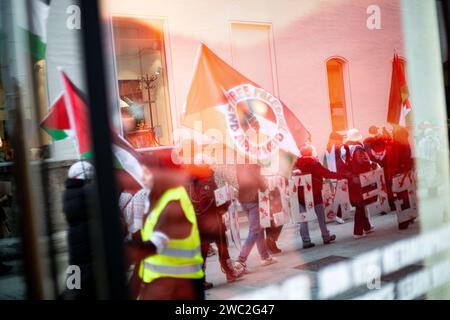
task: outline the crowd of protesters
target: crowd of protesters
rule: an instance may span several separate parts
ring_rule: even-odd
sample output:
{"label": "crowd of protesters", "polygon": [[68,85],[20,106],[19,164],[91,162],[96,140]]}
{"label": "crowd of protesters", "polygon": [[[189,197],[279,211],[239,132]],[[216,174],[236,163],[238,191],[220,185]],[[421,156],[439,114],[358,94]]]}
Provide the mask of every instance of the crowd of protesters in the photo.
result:
{"label": "crowd of protesters", "polygon": [[[238,280],[250,272],[246,263],[251,250],[256,245],[263,267],[278,262],[274,256],[282,251],[276,244],[283,227],[272,224],[269,228],[262,228],[260,224],[258,193],[268,188],[268,183],[263,175],[259,164],[240,164],[235,166],[238,188],[238,200],[248,219],[248,235],[236,260],[231,259],[228,249],[225,225],[222,216],[228,209],[230,201],[216,206],[214,191],[218,188],[212,167],[203,160],[195,159],[193,163],[174,168],[144,164],[142,169],[144,188],[133,195],[126,192],[121,193],[119,206],[122,212],[130,275],[129,280],[131,297],[137,299],[204,299],[204,291],[213,286],[205,280],[205,264],[213,242],[217,248],[219,264],[229,283]],[[365,139],[357,129],[348,130],[344,136],[336,132],[331,132],[322,162],[318,159],[316,149],[309,142],[300,148],[300,155],[293,167],[293,173],[311,174],[314,208],[324,245],[336,242],[336,236],[327,229],[322,193],[323,182],[335,184],[339,179],[347,179],[351,204],[355,207],[353,237],[358,240],[374,230],[364,207],[374,199],[364,199],[359,175],[381,167],[385,176],[390,210],[395,210],[394,202],[396,195],[391,191],[392,179],[398,174],[406,173],[414,167],[407,129],[395,126],[392,132],[372,126],[369,130],[369,137]],[[76,297],[72,297],[66,292],[62,298],[87,298],[93,294],[94,288],[92,276],[91,253],[87,228],[86,201],[85,192],[89,189],[93,171],[92,165],[84,160],[73,165],[69,172],[64,199],[64,206],[69,226],[70,262],[84,267],[83,292]],[[304,250],[316,246],[311,240],[307,222],[301,222],[298,227]],[[279,189],[270,192],[271,206],[281,207]],[[339,211],[335,218],[337,223],[346,223]],[[299,205],[306,206],[303,193],[299,192]],[[413,220],[400,223],[399,228],[406,229]]]}

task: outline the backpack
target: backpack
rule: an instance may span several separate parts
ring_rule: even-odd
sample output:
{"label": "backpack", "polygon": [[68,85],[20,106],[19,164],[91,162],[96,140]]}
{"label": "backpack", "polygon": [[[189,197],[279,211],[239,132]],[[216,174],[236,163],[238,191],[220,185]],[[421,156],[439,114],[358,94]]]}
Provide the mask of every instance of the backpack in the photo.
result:
{"label": "backpack", "polygon": [[194,207],[195,212],[197,216],[199,216],[211,210],[215,209],[215,199],[214,192],[217,188],[213,175],[207,178],[199,179],[193,179],[188,186],[188,190],[189,196]]}

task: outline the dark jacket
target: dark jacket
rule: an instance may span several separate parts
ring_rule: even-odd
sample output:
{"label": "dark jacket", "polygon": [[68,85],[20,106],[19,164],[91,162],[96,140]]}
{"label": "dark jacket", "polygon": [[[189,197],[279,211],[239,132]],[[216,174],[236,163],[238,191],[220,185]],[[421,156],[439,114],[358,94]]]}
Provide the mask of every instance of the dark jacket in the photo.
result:
{"label": "dark jacket", "polygon": [[260,173],[261,169],[258,164],[243,164],[241,165],[237,165],[236,168],[237,179],[239,187],[239,191],[238,198],[241,203],[258,202],[258,190],[264,191],[267,187],[267,183]]}
{"label": "dark jacket", "polygon": [[195,211],[197,216],[201,216],[207,213],[221,214],[228,210],[229,202],[227,202],[218,207],[216,205],[214,192],[218,187],[215,181],[214,175],[214,171],[210,170],[207,174],[200,175],[193,175],[189,183],[186,187]]}
{"label": "dark jacket", "polygon": [[81,270],[81,290],[70,290],[77,293],[75,296],[71,291],[69,299],[90,298],[94,298],[94,282],[92,266],[92,254],[90,241],[88,212],[89,204],[88,196],[92,194],[93,190],[92,184],[85,181],[86,180],[67,179],[65,184],[66,188],[63,195],[63,208],[68,225],[69,264],[79,266]]}
{"label": "dark jacket", "polygon": [[362,193],[363,193],[359,177],[360,174],[373,170],[377,167],[375,163],[371,161],[369,156],[365,150],[363,146],[356,146],[356,147],[352,154],[349,158],[349,163],[348,167],[353,176],[349,181],[350,199],[353,205],[362,205],[363,199]]}
{"label": "dark jacket", "polygon": [[387,166],[386,175],[389,180],[393,178],[396,174],[405,173],[409,171],[413,168],[413,161],[411,149],[410,145],[394,141],[389,145],[389,151],[387,155]]}
{"label": "dark jacket", "polygon": [[[312,157],[305,157],[305,156],[298,159],[293,167],[300,170],[302,174],[311,174],[312,178],[312,184],[314,200],[314,205],[323,204],[322,194],[323,180],[324,178],[331,179],[338,179],[342,178],[342,175],[333,172],[324,167],[320,163],[316,158]],[[304,204],[303,194],[299,193],[300,202]]]}

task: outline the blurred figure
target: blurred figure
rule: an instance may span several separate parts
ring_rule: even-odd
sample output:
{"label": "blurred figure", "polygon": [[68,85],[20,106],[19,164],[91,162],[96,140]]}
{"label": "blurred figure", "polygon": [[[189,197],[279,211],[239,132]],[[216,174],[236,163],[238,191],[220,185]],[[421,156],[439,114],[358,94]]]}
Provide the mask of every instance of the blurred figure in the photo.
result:
{"label": "blurred figure", "polygon": [[409,132],[405,127],[397,126],[393,131],[391,156],[391,160],[394,165],[393,167],[396,173],[404,173],[410,171],[413,167],[413,161],[411,147],[409,141]]}
{"label": "blurred figure", "polygon": [[387,147],[385,139],[379,132],[379,129],[372,125],[369,129],[370,136],[363,140],[364,147],[369,156],[371,160],[378,163],[381,167],[386,168],[386,157]]}
{"label": "blurred figure", "polygon": [[126,219],[127,227],[130,234],[137,232],[142,229],[146,217],[149,213],[150,205],[150,201],[149,199],[151,190],[144,188],[135,193],[129,201],[129,203],[126,207],[124,211]]}
{"label": "blurred figure", "polygon": [[328,170],[333,172],[337,172],[337,160],[339,159],[340,155],[340,148],[342,144],[343,140],[343,136],[338,133],[334,131],[329,135],[329,138],[323,159],[323,166],[328,169]]}
{"label": "blurred figure", "polygon": [[[390,152],[390,145],[391,144],[387,145],[385,140],[382,136],[377,133],[375,136],[369,137],[364,140],[364,146],[367,153],[370,159],[373,163],[377,163],[383,170],[385,178],[389,204],[391,209],[395,208],[393,196],[392,191],[392,176],[389,175],[388,168],[389,165],[388,160],[388,149]],[[382,212],[382,215],[389,213],[387,212]]]}
{"label": "blurred figure", "polygon": [[92,261],[92,251],[90,243],[89,217],[88,212],[90,205],[90,196],[94,191],[92,181],[95,170],[93,165],[87,161],[78,161],[69,168],[68,175],[65,185],[66,188],[63,195],[63,208],[68,225],[69,264],[79,266],[81,273],[81,289],[65,290],[60,298],[65,300],[96,299],[95,285]]}
{"label": "blurred figure", "polygon": [[[305,145],[300,149],[301,157],[295,162],[294,169],[300,170],[302,174],[311,174],[312,178],[312,186],[314,201],[314,208],[316,213],[324,244],[328,244],[336,240],[336,236],[330,233],[326,226],[325,219],[325,214],[322,195],[323,178],[332,179],[340,179],[342,176],[323,167],[314,155],[313,148],[309,145]],[[303,248],[306,249],[314,247],[315,245],[311,240],[309,233],[308,222],[302,222],[300,225],[300,233],[303,243]],[[301,205],[305,206],[304,196],[303,193],[299,192],[299,201]]]}
{"label": "blurred figure", "polygon": [[261,259],[261,265],[266,266],[277,262],[277,260],[270,255],[267,249],[264,237],[264,230],[261,228],[259,214],[259,207],[258,192],[267,189],[267,184],[265,180],[261,175],[261,167],[257,164],[238,164],[236,168],[239,189],[238,198],[241,205],[248,215],[249,227],[249,232],[247,238],[242,247],[237,263],[239,263],[244,270],[248,272],[246,261],[255,243]]}
{"label": "blurred figure", "polygon": [[380,128],[373,125],[368,130],[369,135],[363,142],[366,152],[370,153],[369,152],[371,148],[371,143],[374,142],[378,142],[383,141],[386,145],[390,143],[392,138],[391,135],[385,127],[383,127],[381,131]]}
{"label": "blurred figure", "polygon": [[[343,141],[343,136],[338,133],[334,131],[330,135],[324,155],[323,160],[323,166],[332,172],[344,174],[342,173],[346,173],[342,169],[344,165],[341,156],[341,149]],[[340,207],[335,217],[335,221],[340,224],[344,224],[345,222],[343,219],[341,209],[340,211]],[[335,188],[337,183],[336,179],[330,179]]]}
{"label": "blurred figure", "polygon": [[344,149],[343,156],[345,157],[347,165],[349,162],[350,164],[350,161],[354,152],[354,150],[358,147],[364,147],[363,142],[363,137],[359,130],[355,128],[353,128],[348,130],[346,136],[344,140]]}
{"label": "blurred figure", "polygon": [[379,132],[379,128],[373,125],[371,126],[370,126],[368,130],[369,136],[363,140],[363,144],[365,149],[367,153],[369,153],[371,148],[371,144],[372,142],[377,140],[380,136]]}
{"label": "blurred figure", "polygon": [[[7,220],[7,216],[4,207],[5,206],[11,201],[12,197],[8,192],[7,194],[3,194],[0,198],[0,239],[5,238],[11,233],[11,231]],[[2,261],[2,255],[0,255],[0,276],[6,275],[7,274],[11,272],[12,268],[12,266],[4,264]]]}
{"label": "blurred figure", "polygon": [[376,159],[380,162],[380,159],[384,158],[386,154],[382,151],[384,150],[387,152],[388,147],[392,141],[392,137],[384,126],[381,132],[379,128],[373,125],[368,129],[369,135],[363,142],[364,148],[371,158]]}
{"label": "blurred figure", "polygon": [[[201,249],[204,262],[203,269],[206,267],[206,259],[211,248],[211,243],[217,244],[220,265],[222,270],[226,276],[227,282],[231,282],[235,281],[243,275],[243,269],[239,269],[235,268],[234,261],[230,258],[226,237],[226,227],[221,216],[228,211],[229,201],[218,207],[216,206],[214,192],[218,188],[214,178],[214,172],[208,164],[210,161],[197,157],[193,160],[195,164],[186,166],[186,168],[191,174],[191,179],[186,188],[192,201],[197,218],[201,242]],[[205,290],[212,288],[213,284],[204,280],[204,286]],[[199,153],[201,158],[206,156]]]}
{"label": "blurred figure", "polygon": [[[388,155],[387,174],[388,190],[393,190],[392,189],[392,180],[395,175],[407,173],[413,169],[414,165],[412,155],[411,147],[409,143],[409,134],[407,128],[400,126],[394,127],[392,141],[390,147],[390,151]],[[411,220],[403,222],[399,224],[399,229],[407,229],[410,224],[415,220],[411,218]],[[396,198],[390,191],[390,197],[389,201],[392,207],[395,208],[394,202]],[[429,146],[431,142],[427,141],[426,145]],[[418,148],[420,151],[420,143]],[[435,175],[434,179],[437,179]]]}
{"label": "blurred figure", "polygon": [[363,199],[361,183],[360,182],[359,175],[372,170],[376,168],[378,164],[372,163],[368,155],[363,146],[361,133],[356,129],[349,129],[345,142],[347,146],[346,162],[348,169],[351,173],[352,177],[349,181],[350,198],[352,205],[356,207],[354,227],[354,238],[358,239],[369,233],[374,231],[374,227],[371,225],[365,210],[365,206],[371,199],[365,200]]}
{"label": "blurred figure", "polygon": [[[141,231],[145,218],[149,215],[150,203],[149,197],[150,195],[150,190],[144,187],[133,195],[125,190],[120,194],[119,201],[119,205],[122,215],[122,225],[124,228],[124,234],[126,234],[125,240],[128,241],[132,240],[133,235]],[[132,263],[127,266],[127,270],[131,271],[131,275],[129,279],[128,285],[131,297],[131,299],[137,299],[141,285],[141,281],[139,277],[139,261],[128,261]]]}
{"label": "blurred figure", "polygon": [[426,188],[422,188],[427,190],[427,195],[436,196],[439,183],[438,171],[439,154],[442,147],[442,144],[439,138],[434,131],[429,122],[424,125],[424,127],[422,136],[418,140],[417,153],[417,157],[422,160],[420,170],[418,173],[420,178],[421,184]]}
{"label": "blurred figure", "polygon": [[146,217],[142,231],[133,234],[132,240],[127,243],[129,260],[139,263],[139,276],[142,282],[139,299],[148,300],[204,300],[204,273],[202,268],[203,260],[200,247],[201,245],[197,221],[192,203],[186,190],[183,186],[187,181],[187,176],[181,171],[174,169],[160,169],[143,166],[143,183],[146,189],[151,190],[150,197],[150,214]]}

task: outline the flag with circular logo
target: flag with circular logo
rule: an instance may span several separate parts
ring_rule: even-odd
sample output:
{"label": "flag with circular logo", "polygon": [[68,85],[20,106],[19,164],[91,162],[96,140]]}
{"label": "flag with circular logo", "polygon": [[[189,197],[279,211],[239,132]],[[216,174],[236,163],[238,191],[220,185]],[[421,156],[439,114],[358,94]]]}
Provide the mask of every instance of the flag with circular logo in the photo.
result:
{"label": "flag with circular logo", "polygon": [[200,44],[198,52],[194,72],[183,113],[182,125],[208,136],[217,137],[217,133],[221,133],[224,143],[228,146],[253,159],[267,159],[281,150],[299,157],[299,150],[309,137],[309,133],[300,121],[288,107],[278,98],[234,69],[214,53],[206,45]]}

